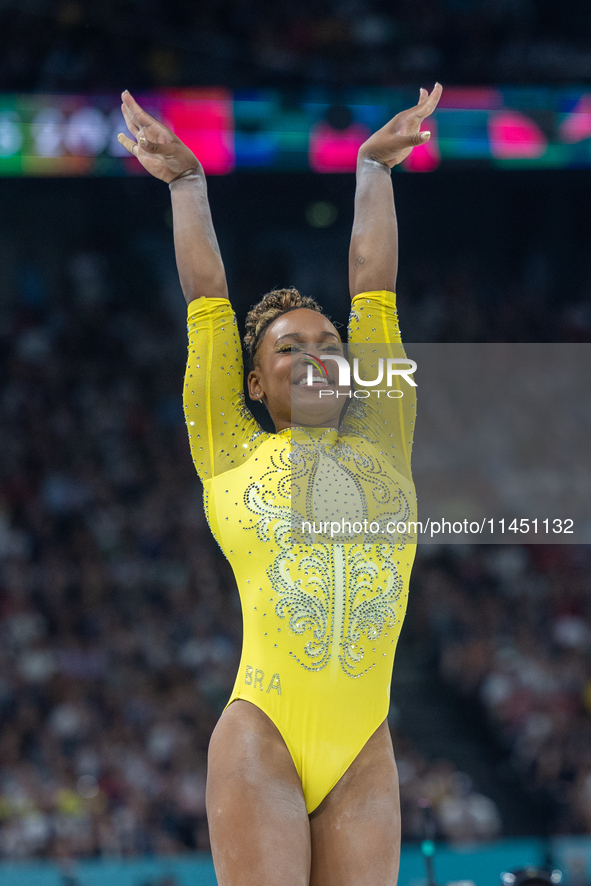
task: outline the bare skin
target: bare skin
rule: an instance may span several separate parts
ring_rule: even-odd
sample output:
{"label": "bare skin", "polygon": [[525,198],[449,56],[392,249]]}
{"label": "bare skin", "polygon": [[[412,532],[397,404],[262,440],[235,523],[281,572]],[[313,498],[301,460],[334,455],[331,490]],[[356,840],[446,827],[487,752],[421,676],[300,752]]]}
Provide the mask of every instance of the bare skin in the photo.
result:
{"label": "bare skin", "polygon": [[212,851],[219,886],[274,884],[297,886],[308,886],[311,860],[311,834],[301,783],[288,750],[276,727],[260,709],[246,701],[236,700],[223,713],[212,735],[209,747],[206,803]]}
{"label": "bare skin", "polygon": [[[283,738],[264,712],[247,701],[236,700],[224,711],[211,738],[208,761],[207,808],[211,844],[219,886],[396,886],[400,851],[400,816],[398,778],[390,734],[385,720],[368,740],[350,767],[316,810],[307,815],[301,783]],[[176,258],[181,284],[187,303],[201,297],[228,298],[226,278],[208,203],[205,177],[199,160],[168,128],[145,112],[127,91],[122,94],[122,110],[133,139],[121,133],[118,140],[154,176],[169,184],[171,190]],[[442,92],[438,83],[430,94],[422,88],[417,106],[399,114],[366,141],[359,151],[354,221],[349,258],[350,296],[373,290],[395,290],[398,263],[397,224],[389,170],[430,136],[420,132],[421,122],[434,111]],[[310,411],[309,392],[294,389],[304,370],[303,345],[317,357],[340,352],[342,340],[326,317],[304,308],[278,317],[266,329],[247,381],[251,397],[266,404],[277,431],[299,424],[338,428],[340,408],[327,398]],[[329,362],[330,384],[336,386],[336,364]]]}
{"label": "bare skin", "polygon": [[246,701],[236,700],[224,712],[213,733],[208,756],[207,810],[212,850],[219,886],[274,884],[301,886],[369,886],[396,884],[399,864],[400,818],[398,778],[390,734],[386,721],[372,735],[350,767],[316,810],[308,817],[300,781],[288,750],[278,730],[260,709]]}
{"label": "bare skin", "polygon": [[350,767],[316,810],[310,816],[312,855],[311,886],[395,886],[399,867],[401,826],[398,776],[389,728],[385,720],[367,742]]}

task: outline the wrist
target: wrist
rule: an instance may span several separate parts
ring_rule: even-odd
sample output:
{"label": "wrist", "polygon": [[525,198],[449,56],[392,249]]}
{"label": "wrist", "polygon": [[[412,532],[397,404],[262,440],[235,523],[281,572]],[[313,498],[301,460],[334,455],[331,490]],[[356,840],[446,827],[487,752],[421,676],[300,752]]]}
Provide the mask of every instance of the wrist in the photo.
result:
{"label": "wrist", "polygon": [[370,170],[375,170],[384,169],[390,176],[391,172],[391,167],[385,162],[369,154],[362,153],[360,152],[358,156],[357,171],[359,172],[365,169]]}
{"label": "wrist", "polygon": [[177,182],[181,181],[194,179],[199,178],[203,175],[203,168],[201,164],[197,167],[191,167],[175,176],[175,177],[168,182],[169,188]]}

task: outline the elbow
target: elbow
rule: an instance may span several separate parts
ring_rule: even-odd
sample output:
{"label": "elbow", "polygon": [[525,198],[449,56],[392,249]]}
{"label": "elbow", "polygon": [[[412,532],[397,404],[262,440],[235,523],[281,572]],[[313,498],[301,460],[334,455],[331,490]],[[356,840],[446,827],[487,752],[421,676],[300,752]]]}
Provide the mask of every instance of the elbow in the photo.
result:
{"label": "elbow", "polygon": [[349,257],[349,278],[351,297],[363,292],[384,290],[395,291],[398,266],[398,254],[397,245],[390,237],[384,238],[380,232],[375,232],[373,238],[356,236],[352,236]]}
{"label": "elbow", "polygon": [[181,277],[181,286],[186,302],[189,303],[194,300],[202,297],[217,298],[228,298],[228,289],[225,273],[214,272],[204,275]]}
{"label": "elbow", "polygon": [[396,272],[392,270],[387,271],[385,270],[381,273],[377,271],[362,273],[350,273],[350,294],[352,298],[361,293],[375,291],[386,291],[395,292],[396,282]]}

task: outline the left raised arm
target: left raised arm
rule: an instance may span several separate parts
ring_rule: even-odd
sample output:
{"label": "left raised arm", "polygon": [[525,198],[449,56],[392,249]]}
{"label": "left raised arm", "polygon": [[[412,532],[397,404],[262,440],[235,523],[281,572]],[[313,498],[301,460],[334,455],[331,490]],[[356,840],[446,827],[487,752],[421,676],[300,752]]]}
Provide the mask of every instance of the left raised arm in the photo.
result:
{"label": "left raised arm", "polygon": [[374,134],[361,146],[358,157],[354,220],[349,255],[349,279],[351,298],[360,293],[379,290],[395,291],[398,262],[398,245],[397,224],[392,186],[390,175],[391,168],[405,159],[414,147],[426,142],[431,133],[420,131],[421,122],[435,110],[443,88],[437,83],[430,94],[425,89],[421,89],[419,103],[414,107],[400,113]]}

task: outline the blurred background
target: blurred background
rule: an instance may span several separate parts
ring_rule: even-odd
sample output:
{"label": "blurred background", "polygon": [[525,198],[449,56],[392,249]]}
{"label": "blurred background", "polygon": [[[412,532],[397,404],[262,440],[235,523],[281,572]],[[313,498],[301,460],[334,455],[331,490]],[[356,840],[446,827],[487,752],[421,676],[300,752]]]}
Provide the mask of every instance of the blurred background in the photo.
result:
{"label": "blurred background", "polygon": [[[77,862],[165,858],[167,869],[113,876],[109,883],[152,884],[211,883],[211,869],[189,876],[172,861],[209,848],[204,798],[208,738],[233,685],[241,645],[241,616],[234,579],[206,524],[184,427],[181,399],[186,343],[185,307],[174,266],[169,190],[123,156],[112,135],[123,128],[116,94],[128,87],[194,147],[208,170],[210,200],[240,326],[250,305],[272,287],[294,285],[320,300],[335,321],[347,324],[347,250],[352,218],[354,156],[361,140],[438,79],[446,89],[429,145],[393,177],[400,227],[399,311],[406,342],[591,342],[591,23],[587,1],[463,0],[264,2],[241,0],[168,1],[0,0],[0,882],[94,884]],[[552,851],[568,882],[584,886],[591,870],[591,697],[591,545],[431,545],[419,547],[407,617],[396,658],[390,718],[401,782],[404,839],[410,852],[425,834],[419,800],[429,801],[437,837],[451,847],[510,838],[517,865]],[[401,881],[421,884],[420,869]]]}

